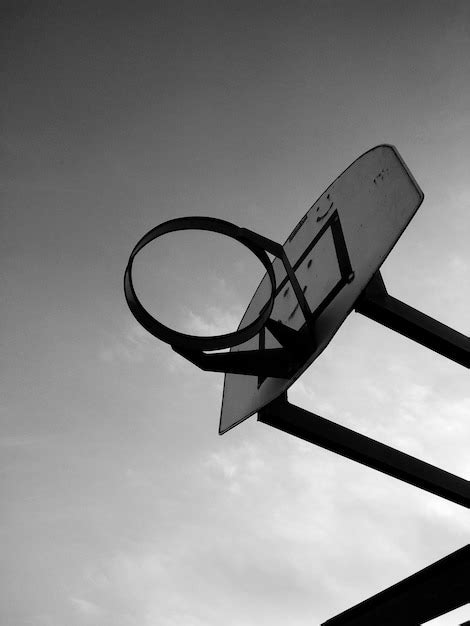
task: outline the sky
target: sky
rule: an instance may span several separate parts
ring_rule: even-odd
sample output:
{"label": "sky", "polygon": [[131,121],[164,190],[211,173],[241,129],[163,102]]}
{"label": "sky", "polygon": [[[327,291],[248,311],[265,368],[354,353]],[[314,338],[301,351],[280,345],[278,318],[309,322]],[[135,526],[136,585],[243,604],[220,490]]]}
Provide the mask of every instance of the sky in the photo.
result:
{"label": "sky", "polygon": [[[122,288],[123,272],[133,246],[144,233],[165,220],[190,214],[223,218],[281,242],[324,189],[359,155],[378,143],[394,143],[424,192],[426,199],[381,270],[390,294],[468,335],[470,194],[470,4],[464,0],[322,1],[28,2],[1,2],[1,238],[3,310],[0,337],[3,357],[0,434],[1,518],[0,621],[7,626],[233,626],[318,624],[469,543],[468,516],[463,508],[275,430],[252,418],[220,438],[218,431],[223,375],[199,371],[141,328],[128,310]],[[468,449],[470,401],[467,370],[353,312],[325,352],[289,391],[289,401],[465,478],[470,474]],[[178,330],[202,334],[235,329],[263,272],[259,262],[240,245],[213,234],[189,232],[165,236],[136,259],[135,285],[152,314]],[[470,619],[466,606],[459,613],[433,622],[448,626]]]}

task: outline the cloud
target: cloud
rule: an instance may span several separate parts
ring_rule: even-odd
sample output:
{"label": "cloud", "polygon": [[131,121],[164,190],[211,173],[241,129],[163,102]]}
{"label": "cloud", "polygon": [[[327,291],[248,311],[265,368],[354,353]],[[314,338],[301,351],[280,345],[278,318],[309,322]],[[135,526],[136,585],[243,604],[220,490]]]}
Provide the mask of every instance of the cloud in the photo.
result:
{"label": "cloud", "polygon": [[142,362],[146,356],[159,349],[160,342],[135,321],[131,321],[121,335],[99,351],[99,358],[103,361],[109,363],[116,361],[120,361],[134,363]]}
{"label": "cloud", "polygon": [[[98,352],[99,359],[106,363],[120,362],[133,364],[142,363],[148,358],[154,358],[157,354],[160,362],[164,362],[170,372],[175,373],[194,371],[194,366],[189,364],[185,359],[173,352],[171,348],[153,336],[133,319],[126,326],[119,335],[115,336],[104,346]],[[231,332],[237,328],[241,317],[240,311],[235,306],[229,311],[225,311],[218,307],[209,307],[201,316],[189,309],[185,311],[184,326],[182,332],[197,335],[217,335]]]}
{"label": "cloud", "polygon": [[216,480],[222,478],[228,489],[232,493],[240,493],[242,489],[249,489],[251,484],[260,482],[266,474],[266,470],[265,463],[257,446],[244,443],[241,447],[217,452],[211,452],[204,465]]}
{"label": "cloud", "polygon": [[449,265],[451,272],[455,277],[460,278],[465,276],[469,271],[470,267],[468,261],[462,257],[458,255],[454,255],[450,257]]}
{"label": "cloud", "polygon": [[75,597],[70,597],[70,601],[76,610],[80,615],[85,617],[90,620],[94,620],[103,616],[104,612],[103,609],[98,606],[94,603],[87,600],[83,598]]}
{"label": "cloud", "polygon": [[[299,626],[322,621],[403,578],[459,547],[467,528],[466,519],[457,507],[332,453],[251,421],[227,437],[210,439],[179,471],[176,466],[159,481],[148,469],[144,477],[137,458],[132,469],[124,472],[132,490],[124,492],[131,532],[121,523],[108,529],[114,540],[111,554],[99,553],[72,592],[77,611],[98,626],[211,626],[222,622],[230,626],[255,626],[268,616],[274,626],[287,623]],[[406,401],[431,395],[411,387]],[[132,514],[132,503],[137,502],[137,490],[147,497]],[[89,618],[96,606],[102,611]]]}
{"label": "cloud", "polygon": [[223,310],[215,306],[207,308],[203,315],[197,314],[191,310],[186,311],[184,327],[187,334],[202,335],[216,335],[225,334],[236,330],[241,320],[241,311],[235,307],[228,311]]}

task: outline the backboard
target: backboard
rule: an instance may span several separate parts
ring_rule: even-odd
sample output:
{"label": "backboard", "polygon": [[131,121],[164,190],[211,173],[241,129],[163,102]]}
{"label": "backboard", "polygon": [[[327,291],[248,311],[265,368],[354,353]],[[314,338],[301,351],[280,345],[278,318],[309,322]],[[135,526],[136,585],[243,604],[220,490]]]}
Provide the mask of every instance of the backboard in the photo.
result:
{"label": "backboard", "polygon": [[[298,223],[283,246],[305,297],[312,330],[310,357],[288,378],[279,378],[232,374],[225,374],[219,433],[223,434],[261,409],[286,391],[323,351],[353,308],[357,299],[386,258],[425,197],[394,146],[380,145],[368,151],[351,164],[326,190]],[[279,258],[274,258],[273,265],[277,288],[271,318],[295,330],[302,330],[307,324],[304,308],[300,306],[283,264]],[[257,318],[269,298],[270,282],[266,273],[257,289],[238,327],[243,329]],[[230,348],[234,351],[281,347],[268,330],[264,328],[246,343]]]}

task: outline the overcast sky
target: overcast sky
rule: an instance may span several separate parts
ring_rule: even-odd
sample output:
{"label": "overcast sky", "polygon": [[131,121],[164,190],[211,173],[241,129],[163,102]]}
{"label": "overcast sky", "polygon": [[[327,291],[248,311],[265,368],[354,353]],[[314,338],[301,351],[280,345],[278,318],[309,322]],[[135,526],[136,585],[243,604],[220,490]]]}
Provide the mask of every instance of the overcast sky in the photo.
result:
{"label": "overcast sky", "polygon": [[[146,231],[166,219],[193,214],[221,217],[281,242],[331,181],[364,151],[382,142],[395,144],[426,195],[422,206],[382,270],[390,293],[464,333],[469,334],[470,230],[470,3],[464,0],[259,2],[72,2],[66,3],[2,2],[1,201],[2,320],[1,481],[2,492],[0,622],[6,626],[259,626],[311,626],[329,618],[468,543],[468,516],[463,508],[250,420],[221,437],[217,434],[223,375],[200,372],[140,328],[131,315],[123,297],[122,276],[131,248]],[[353,313],[325,352],[290,391],[290,401],[466,478],[470,475],[469,436],[470,395],[467,370]],[[181,331],[202,333],[235,328],[262,274],[262,267],[239,245],[207,233],[179,233],[149,247],[136,265],[136,286],[152,312]]]}

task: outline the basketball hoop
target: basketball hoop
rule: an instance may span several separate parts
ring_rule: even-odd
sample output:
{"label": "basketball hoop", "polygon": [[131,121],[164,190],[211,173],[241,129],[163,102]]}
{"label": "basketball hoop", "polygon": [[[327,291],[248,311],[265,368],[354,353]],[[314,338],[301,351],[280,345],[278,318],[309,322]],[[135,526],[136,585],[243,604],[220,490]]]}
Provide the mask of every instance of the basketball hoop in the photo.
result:
{"label": "basketball hoop", "polygon": [[[229,348],[245,343],[258,334],[265,325],[271,314],[274,303],[276,291],[276,282],[272,264],[257,234],[247,229],[238,227],[231,223],[218,218],[194,216],[189,216],[170,220],[159,225],[145,234],[135,246],[130,256],[124,275],[124,291],[129,308],[139,323],[152,335],[173,347],[186,350],[208,351]],[[236,240],[249,249],[260,261],[266,269],[271,284],[271,293],[269,299],[256,319],[246,326],[230,333],[212,336],[199,336],[182,333],[168,327],[157,320],[145,309],[137,296],[133,285],[132,270],[135,256],[149,243],[166,234],[184,230],[200,230],[216,232]]]}

